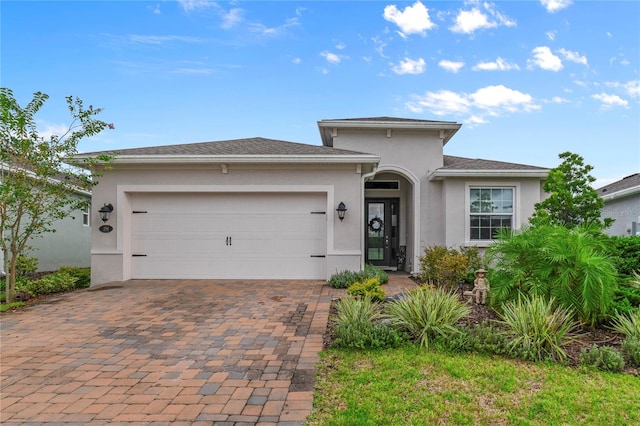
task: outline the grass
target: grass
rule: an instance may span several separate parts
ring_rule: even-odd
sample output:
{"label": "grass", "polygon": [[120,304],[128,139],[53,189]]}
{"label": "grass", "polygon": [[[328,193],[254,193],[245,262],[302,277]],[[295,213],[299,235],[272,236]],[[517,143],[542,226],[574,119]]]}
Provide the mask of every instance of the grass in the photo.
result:
{"label": "grass", "polygon": [[450,355],[406,345],[401,348],[381,351],[361,351],[334,349],[322,352],[314,398],[314,411],[308,419],[307,425],[425,425],[448,424],[475,425],[502,424],[525,425],[616,424],[640,424],[640,389],[638,377],[562,367],[554,364],[531,363],[500,358],[474,355]]}
{"label": "grass", "polygon": [[11,303],[1,303],[0,306],[0,312],[4,312],[10,310],[11,310],[14,308],[19,307],[24,305],[24,302],[13,302]]}

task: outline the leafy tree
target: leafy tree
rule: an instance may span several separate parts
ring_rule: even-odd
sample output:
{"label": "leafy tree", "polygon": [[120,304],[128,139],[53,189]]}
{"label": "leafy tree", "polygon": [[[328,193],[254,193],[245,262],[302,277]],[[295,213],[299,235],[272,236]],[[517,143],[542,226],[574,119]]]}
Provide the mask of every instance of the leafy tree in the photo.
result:
{"label": "leafy tree", "polygon": [[612,225],[613,219],[608,218],[601,222],[601,211],[605,203],[595,189],[590,186],[596,179],[589,174],[593,167],[584,163],[584,159],[580,155],[569,152],[564,152],[558,155],[563,161],[559,166],[551,170],[543,186],[544,191],[550,194],[548,198],[535,205],[535,211],[530,220],[532,225],[548,224],[572,228],[583,224],[590,225],[596,225],[602,230]]}
{"label": "leafy tree", "polygon": [[[87,208],[89,201],[84,197],[79,197],[77,192],[90,190],[94,181],[89,173],[82,169],[65,164],[65,159],[77,154],[78,143],[84,138],[94,136],[112,125],[95,118],[103,109],[85,108],[81,100],[70,96],[66,98],[72,121],[67,131],[60,136],[52,134],[47,141],[38,135],[34,117],[49,97],[45,93],[35,92],[33,98],[25,107],[20,106],[9,88],[0,88],[0,143],[0,228],[6,275],[6,300],[11,303],[15,297],[16,268],[19,256],[25,252],[31,238],[55,231],[55,222],[68,216],[75,210]],[[85,166],[111,160],[107,155],[88,159]]]}

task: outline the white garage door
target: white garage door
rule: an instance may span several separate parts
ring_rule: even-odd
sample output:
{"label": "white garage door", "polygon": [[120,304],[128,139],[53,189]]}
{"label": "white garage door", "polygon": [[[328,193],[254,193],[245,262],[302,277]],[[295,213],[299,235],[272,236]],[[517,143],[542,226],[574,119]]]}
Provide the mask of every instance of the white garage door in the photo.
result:
{"label": "white garage door", "polygon": [[326,275],[326,194],[310,193],[138,193],[132,195],[131,277],[137,279],[200,279],[227,278],[250,279],[324,279]]}

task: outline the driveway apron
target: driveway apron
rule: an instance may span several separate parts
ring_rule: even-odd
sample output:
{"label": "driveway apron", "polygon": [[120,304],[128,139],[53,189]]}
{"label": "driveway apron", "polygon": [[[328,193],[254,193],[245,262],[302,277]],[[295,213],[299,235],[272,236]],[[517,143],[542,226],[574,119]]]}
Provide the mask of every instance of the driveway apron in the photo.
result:
{"label": "driveway apron", "polygon": [[258,424],[301,425],[312,409],[315,366],[322,348],[333,292],[323,281],[141,280],[112,283],[77,292],[54,296],[26,309],[1,316],[0,353],[0,423],[7,424],[73,423],[94,424]]}

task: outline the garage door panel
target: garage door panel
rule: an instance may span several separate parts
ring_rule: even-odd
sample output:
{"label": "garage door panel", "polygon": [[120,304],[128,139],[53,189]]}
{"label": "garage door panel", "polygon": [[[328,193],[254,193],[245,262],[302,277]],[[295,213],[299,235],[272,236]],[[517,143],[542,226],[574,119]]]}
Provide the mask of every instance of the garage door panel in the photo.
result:
{"label": "garage door panel", "polygon": [[133,214],[131,241],[132,254],[141,256],[132,257],[132,278],[234,278],[245,279],[260,278],[321,279],[325,277],[326,265],[326,214],[316,214],[326,209],[326,194],[312,193],[240,193],[232,194],[184,193],[174,194],[151,193],[132,195],[133,211],[145,212]]}

